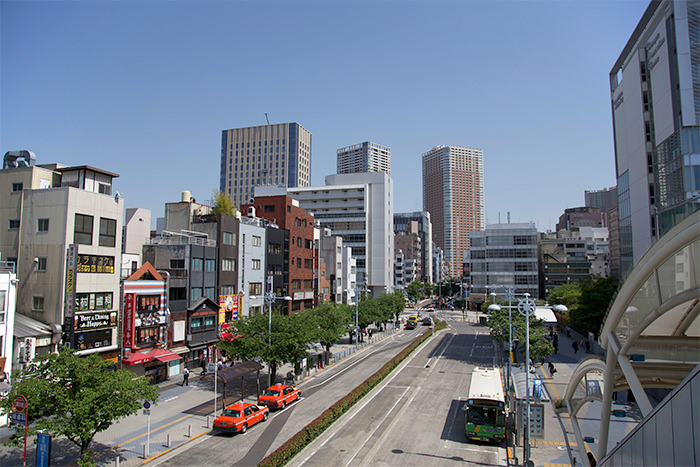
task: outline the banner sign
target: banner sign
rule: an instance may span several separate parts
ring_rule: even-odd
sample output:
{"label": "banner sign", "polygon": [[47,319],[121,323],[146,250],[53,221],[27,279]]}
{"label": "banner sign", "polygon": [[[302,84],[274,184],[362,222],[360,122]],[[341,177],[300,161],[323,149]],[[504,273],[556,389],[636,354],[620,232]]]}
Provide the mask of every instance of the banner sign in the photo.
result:
{"label": "banner sign", "polygon": [[99,273],[114,274],[114,269],[115,260],[114,256],[91,255],[79,254],[77,258],[77,273]]}
{"label": "banner sign", "polygon": [[134,345],[135,323],[135,312],[136,294],[130,293],[124,294],[124,350],[131,349]]}
{"label": "banner sign", "polygon": [[238,320],[238,295],[219,295],[219,316],[218,323],[221,324],[225,323],[227,313],[231,316],[231,320]]}
{"label": "banner sign", "polygon": [[116,326],[117,313],[114,310],[113,312],[91,313],[80,313],[75,315],[75,330],[80,331]]}

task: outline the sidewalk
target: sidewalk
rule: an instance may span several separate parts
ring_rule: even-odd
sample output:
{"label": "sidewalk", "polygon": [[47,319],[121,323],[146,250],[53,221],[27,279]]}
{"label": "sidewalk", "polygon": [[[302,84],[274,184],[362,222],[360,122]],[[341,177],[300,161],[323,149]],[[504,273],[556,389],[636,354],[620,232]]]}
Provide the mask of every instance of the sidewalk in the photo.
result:
{"label": "sidewalk", "polygon": [[[214,383],[212,379],[201,379],[197,372],[191,373],[188,386],[181,386],[182,376],[158,384],[159,402],[151,408],[151,415],[144,415],[143,410],[121,420],[95,436],[91,446],[95,453],[94,460],[98,466],[113,466],[136,467],[155,460],[165,453],[179,448],[209,432],[214,418]],[[333,346],[328,365],[307,368],[296,384],[302,387],[307,380],[345,358],[393,334],[390,326],[387,331],[374,333],[371,340],[366,336],[364,342],[350,344],[347,335]],[[52,439],[51,454],[51,467],[75,465],[79,456],[79,449],[71,442],[64,438]],[[0,466],[23,466],[23,449],[0,445]],[[257,387],[255,374],[245,378],[243,400],[255,403],[257,399]],[[227,388],[226,403],[230,404],[241,398],[240,385]],[[35,465],[36,453],[33,437],[27,440],[27,465]],[[276,382],[282,382],[287,372],[294,369],[289,364],[278,367]],[[13,430],[0,427],[0,443],[7,441]],[[260,372],[260,386],[263,391],[267,386],[267,367]],[[217,407],[220,414],[222,407],[222,386],[217,384]],[[143,448],[148,444],[148,452]]]}
{"label": "sidewalk", "polygon": [[[545,404],[545,439],[531,439],[531,459],[535,466],[554,467],[572,466],[589,466],[588,459],[580,459],[570,417],[563,400],[568,383],[574,371],[582,360],[595,355],[605,360],[604,351],[596,344],[592,346],[591,353],[586,353],[585,348],[581,345],[575,353],[572,344],[575,340],[579,344],[585,337],[573,332],[569,338],[563,330],[559,335],[559,351],[546,359],[554,364],[556,371],[553,378],[549,375],[545,365],[537,364],[536,369],[537,373],[543,380],[551,401]],[[597,456],[600,416],[600,403],[590,402],[579,413],[579,419],[587,450]],[[614,445],[618,441],[639,422],[640,418],[635,404],[620,402],[625,408],[626,415],[615,419],[615,426],[611,427],[610,444]],[[522,466],[523,448],[519,446],[516,453],[518,460]],[[560,405],[559,409],[554,405]]]}

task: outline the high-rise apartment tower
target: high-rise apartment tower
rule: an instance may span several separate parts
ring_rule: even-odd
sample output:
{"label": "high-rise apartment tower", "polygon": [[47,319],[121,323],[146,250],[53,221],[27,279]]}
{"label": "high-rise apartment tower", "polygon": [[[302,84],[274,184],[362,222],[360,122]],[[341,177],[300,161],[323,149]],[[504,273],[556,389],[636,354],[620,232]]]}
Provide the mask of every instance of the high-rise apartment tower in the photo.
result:
{"label": "high-rise apartment tower", "polygon": [[484,203],[483,149],[460,146],[447,146],[439,145],[422,155],[423,199],[423,210],[430,212],[433,228],[434,242],[444,251],[445,259],[449,265],[448,276],[453,277],[461,277],[465,251],[469,250],[469,232],[483,230],[485,226]]}
{"label": "high-rise apartment tower", "polygon": [[391,148],[371,142],[364,142],[355,145],[337,149],[337,174],[376,172],[384,172],[391,176],[390,170],[391,166]]}
{"label": "high-rise apartment tower", "polygon": [[610,72],[611,100],[613,117],[617,186],[621,268],[623,279],[657,239],[686,217],[700,208],[700,2],[665,0],[651,2]]}
{"label": "high-rise apartment tower", "polygon": [[249,203],[254,193],[254,186],[304,187],[310,185],[311,133],[297,123],[283,123],[252,127],[223,130],[221,148],[220,191],[230,196],[237,206]]}

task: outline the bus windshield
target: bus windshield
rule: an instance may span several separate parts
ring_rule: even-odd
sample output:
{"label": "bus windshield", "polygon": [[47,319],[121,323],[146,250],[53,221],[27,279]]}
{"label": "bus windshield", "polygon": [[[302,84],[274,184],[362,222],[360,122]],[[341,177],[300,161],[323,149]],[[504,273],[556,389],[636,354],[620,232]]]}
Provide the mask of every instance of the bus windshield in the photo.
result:
{"label": "bus windshield", "polygon": [[488,407],[473,405],[469,405],[467,413],[467,422],[478,425],[497,426],[505,426],[505,418],[503,409],[496,407]]}

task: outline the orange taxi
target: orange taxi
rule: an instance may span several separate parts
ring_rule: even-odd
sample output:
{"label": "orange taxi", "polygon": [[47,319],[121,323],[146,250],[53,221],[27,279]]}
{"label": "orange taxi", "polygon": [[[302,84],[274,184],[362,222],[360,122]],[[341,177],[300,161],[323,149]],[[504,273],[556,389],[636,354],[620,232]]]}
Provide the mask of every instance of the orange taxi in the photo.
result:
{"label": "orange taxi", "polygon": [[213,430],[231,433],[244,433],[253,425],[261,421],[267,421],[269,414],[269,409],[266,407],[259,407],[254,404],[238,402],[225,408],[221,416],[217,417],[214,421]]}
{"label": "orange taxi", "polygon": [[258,402],[259,405],[266,406],[270,408],[283,409],[290,403],[300,398],[301,390],[290,385],[276,384],[266,389],[262,396],[259,397]]}

